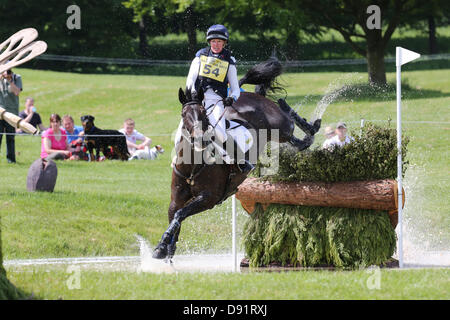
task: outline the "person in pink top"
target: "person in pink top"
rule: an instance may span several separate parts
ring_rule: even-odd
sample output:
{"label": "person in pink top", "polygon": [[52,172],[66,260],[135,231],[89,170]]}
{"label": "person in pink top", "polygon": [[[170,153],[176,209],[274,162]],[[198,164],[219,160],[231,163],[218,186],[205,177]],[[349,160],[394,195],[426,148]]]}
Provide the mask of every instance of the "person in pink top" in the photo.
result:
{"label": "person in pink top", "polygon": [[60,160],[71,159],[73,158],[69,148],[66,131],[61,128],[61,117],[57,114],[52,114],[50,118],[50,125],[49,129],[45,131],[42,135],[41,158],[47,160]]}

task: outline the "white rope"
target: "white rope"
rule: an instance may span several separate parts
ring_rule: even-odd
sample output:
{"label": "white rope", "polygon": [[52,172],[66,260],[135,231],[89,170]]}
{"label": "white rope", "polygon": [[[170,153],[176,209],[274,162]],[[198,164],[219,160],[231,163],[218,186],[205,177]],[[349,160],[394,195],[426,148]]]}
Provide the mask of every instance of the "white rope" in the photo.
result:
{"label": "white rope", "polygon": [[[59,61],[78,62],[104,64],[125,65],[152,66],[179,66],[184,67],[190,65],[191,61],[181,60],[161,60],[139,59],[106,58],[100,57],[73,56],[67,55],[60,55],[44,54],[34,59],[54,61]],[[316,60],[297,60],[281,62],[284,67],[302,67],[325,66],[357,65],[363,65],[367,64],[367,59],[363,58],[358,59],[338,59]],[[433,55],[422,55],[419,60],[414,61],[446,60],[450,59],[450,54],[435,54]],[[260,63],[260,61],[240,61],[239,65],[254,65]],[[384,59],[386,63],[391,63],[395,62],[395,57],[387,57]]]}
{"label": "white rope", "polygon": [[[6,135],[21,136],[40,137],[42,136],[42,133],[33,135],[32,134],[22,133],[0,133],[0,135]],[[116,137],[120,135],[95,135],[87,134],[89,135],[81,136],[75,136],[82,138],[87,136],[90,137]],[[164,134],[160,133],[162,134],[152,134],[147,136],[151,136],[154,137],[159,136],[170,136],[172,135],[168,133]],[[76,135],[72,135],[69,134],[65,136],[74,136]],[[56,136],[54,135],[47,135],[50,136]]]}

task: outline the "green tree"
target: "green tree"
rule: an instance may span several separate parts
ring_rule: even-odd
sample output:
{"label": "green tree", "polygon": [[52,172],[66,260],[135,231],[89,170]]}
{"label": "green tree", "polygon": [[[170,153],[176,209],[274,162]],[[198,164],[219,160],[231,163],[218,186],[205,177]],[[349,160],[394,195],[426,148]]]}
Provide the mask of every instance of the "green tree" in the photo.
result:
{"label": "green tree", "polygon": [[449,1],[443,0],[427,0],[427,6],[418,8],[412,12],[409,19],[403,22],[400,26],[401,27],[409,29],[409,28],[421,31],[428,36],[428,54],[436,54],[439,52],[438,43],[438,35],[436,30],[438,26],[448,26],[450,19],[450,5]]}
{"label": "green tree", "polygon": [[[223,0],[224,7],[218,10],[217,16],[220,21],[226,21],[226,24],[231,27],[233,31],[240,31],[241,34],[246,35],[256,34],[262,47],[267,46],[278,47],[284,57],[288,59],[297,59],[300,52],[300,44],[302,36],[307,35],[317,35],[320,28],[313,23],[299,10],[293,10],[285,1],[259,0]],[[280,47],[280,40],[278,35],[281,35],[282,42],[284,42],[284,51]]]}
{"label": "green tree", "polygon": [[76,2],[81,11],[81,28],[70,30],[66,23],[70,15],[66,10],[74,1],[42,0],[29,1],[25,0],[17,0],[13,1],[0,1],[0,35],[5,39],[22,28],[33,27],[39,31],[39,39],[46,41],[49,47],[47,52],[52,54],[83,55],[119,57],[130,53],[132,37],[132,17],[122,5],[120,0],[98,0],[94,2],[87,0],[77,0]]}
{"label": "green tree", "polygon": [[174,6],[172,1],[156,0],[128,0],[122,3],[125,8],[133,10],[133,22],[138,25],[139,33],[139,54],[144,57],[149,57],[148,42],[148,35],[165,34],[164,25],[164,20],[166,15],[174,12]]}
{"label": "green tree", "polygon": [[208,1],[200,0],[171,0],[177,5],[177,12],[181,14],[183,23],[181,31],[186,32],[188,39],[188,55],[193,57],[197,50],[197,31],[205,32],[208,27],[220,20],[219,14],[225,7],[225,2]]}
{"label": "green tree", "polygon": [[[384,58],[387,45],[397,27],[403,22],[407,21],[415,11],[425,7],[427,3],[426,1],[412,0],[363,0],[359,1],[353,0],[286,0],[285,5],[291,7],[307,16],[319,26],[337,30],[354,51],[366,58],[368,63],[368,74],[369,82],[380,85],[386,83],[386,76]],[[368,27],[367,21],[370,16],[367,12],[367,8],[371,5],[377,5],[381,11],[381,29]],[[363,46],[356,40],[363,40]]]}
{"label": "green tree", "polygon": [[197,30],[202,24],[202,22],[208,14],[206,12],[210,7],[207,3],[205,4],[195,0],[128,0],[122,3],[127,8],[132,10],[134,15],[133,21],[139,25],[139,50],[142,56],[147,56],[148,48],[148,36],[164,35],[170,32],[186,32],[188,39],[188,44],[187,49],[190,56],[194,55],[197,49]]}

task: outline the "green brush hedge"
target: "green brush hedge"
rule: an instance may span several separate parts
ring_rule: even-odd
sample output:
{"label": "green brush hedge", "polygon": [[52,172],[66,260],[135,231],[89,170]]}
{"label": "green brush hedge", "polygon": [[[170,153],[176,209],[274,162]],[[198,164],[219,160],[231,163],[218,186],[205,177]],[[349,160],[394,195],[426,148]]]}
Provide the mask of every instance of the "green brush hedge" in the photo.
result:
{"label": "green brush hedge", "polygon": [[[324,207],[312,207],[276,204],[272,204],[264,211],[259,204],[244,226],[243,244],[251,267],[266,266],[272,263],[305,267],[330,266],[340,268],[357,268],[383,264],[392,256],[396,248],[396,234],[390,222],[387,212],[370,210]],[[297,153],[291,148],[282,148],[280,152],[280,169],[277,175],[266,178],[272,181],[319,181],[323,182],[354,181],[395,178],[397,165],[396,138],[396,130],[368,124],[363,130],[360,138],[354,135],[355,141],[351,144],[329,151],[319,149]],[[407,138],[403,138],[403,155],[406,155]],[[404,171],[408,162],[404,161]]]}
{"label": "green brush hedge", "polygon": [[[379,179],[395,179],[397,176],[397,145],[396,130],[391,128],[379,126],[369,123],[363,128],[361,136],[352,133],[355,141],[342,147],[337,147],[331,152],[323,149],[307,150],[302,152],[298,152],[288,145],[280,148],[279,163],[279,170],[277,174],[266,178],[272,181],[300,181],[304,182],[315,181],[328,182],[351,181],[359,181]],[[409,138],[404,136],[402,140],[402,153],[404,160],[406,155]],[[408,161],[403,160],[403,175],[407,169]]]}
{"label": "green brush hedge", "polygon": [[396,247],[396,234],[391,224],[387,213],[382,211],[374,212],[370,210],[340,208],[310,207],[290,205],[271,204],[264,212],[260,204],[246,224],[244,230],[244,245],[251,267],[265,266],[275,262],[284,266],[288,265],[306,267],[329,266],[340,268],[356,268],[382,264],[392,256]]}

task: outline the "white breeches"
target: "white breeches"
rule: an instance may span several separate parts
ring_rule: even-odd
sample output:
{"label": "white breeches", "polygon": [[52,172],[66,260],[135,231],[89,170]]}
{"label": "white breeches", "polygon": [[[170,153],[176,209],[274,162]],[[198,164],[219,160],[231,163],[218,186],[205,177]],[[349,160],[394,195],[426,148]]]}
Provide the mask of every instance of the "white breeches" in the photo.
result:
{"label": "white breeches", "polygon": [[224,111],[223,98],[219,95],[215,93],[212,89],[208,89],[205,93],[204,104],[206,109],[207,114],[209,114],[208,118],[211,126],[215,128],[215,135],[218,140],[222,143],[227,140],[226,127],[225,120],[225,116],[223,116]]}
{"label": "white breeches", "polygon": [[[226,130],[225,116],[223,116],[224,109],[222,97],[215,93],[212,89],[208,89],[205,93],[204,103],[209,121],[212,127],[215,127],[215,132],[216,142],[224,143],[227,139],[227,133],[231,136],[243,153],[245,153],[249,150],[253,143],[251,133],[243,126],[238,126],[237,122],[230,121],[230,128],[235,128],[233,129]],[[181,131],[183,124],[183,120],[181,120],[175,136],[175,145],[177,145],[181,137]]]}

